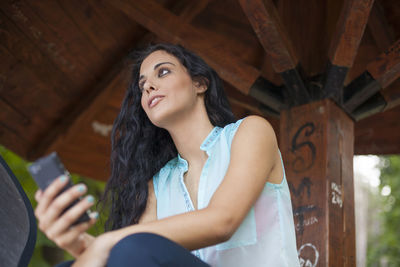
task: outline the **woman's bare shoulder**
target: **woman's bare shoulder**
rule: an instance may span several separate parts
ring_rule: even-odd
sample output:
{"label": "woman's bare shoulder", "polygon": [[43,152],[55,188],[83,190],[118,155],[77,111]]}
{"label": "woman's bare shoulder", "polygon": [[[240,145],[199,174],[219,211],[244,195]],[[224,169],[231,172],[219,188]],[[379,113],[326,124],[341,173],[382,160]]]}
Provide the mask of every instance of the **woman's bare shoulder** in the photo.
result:
{"label": "woman's bare shoulder", "polygon": [[[272,141],[276,140],[276,137],[275,132],[272,126],[269,122],[269,121],[262,117],[257,115],[251,115],[244,118],[239,127],[238,132],[239,136],[245,136],[249,134],[254,137],[262,139],[273,139]],[[236,138],[239,139],[241,138]]]}

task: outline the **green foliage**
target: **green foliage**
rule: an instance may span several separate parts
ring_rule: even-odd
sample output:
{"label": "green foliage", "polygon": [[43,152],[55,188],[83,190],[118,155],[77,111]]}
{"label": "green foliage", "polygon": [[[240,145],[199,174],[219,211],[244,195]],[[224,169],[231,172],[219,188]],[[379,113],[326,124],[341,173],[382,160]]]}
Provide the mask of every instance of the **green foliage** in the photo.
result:
{"label": "green foliage", "polygon": [[[72,259],[72,256],[61,250],[40,231],[37,231],[37,238],[34,253],[29,266],[34,267],[38,266],[43,267],[51,266],[53,265],[61,260],[67,260]],[[34,195],[38,188],[35,182],[30,175],[27,169],[29,162],[25,161],[18,156],[0,145],[0,154],[7,163],[21,184],[32,205],[33,209],[38,204],[34,198]],[[71,178],[74,183],[83,183],[87,185],[88,189],[88,194],[92,194],[98,200],[104,189],[105,183],[97,181],[74,174],[73,173]],[[107,214],[101,213],[98,221],[88,232],[91,234],[96,236],[104,232],[104,224]],[[96,209],[94,206],[92,210]]]}
{"label": "green foliage", "polygon": [[[381,157],[381,175],[380,192],[384,192],[386,188],[386,194],[375,194],[373,203],[380,206],[380,212],[374,216],[379,223],[378,227],[380,228],[377,234],[370,237],[368,244],[368,266],[400,266],[400,200],[400,156],[398,155]],[[387,195],[388,191],[390,187],[390,194]]]}

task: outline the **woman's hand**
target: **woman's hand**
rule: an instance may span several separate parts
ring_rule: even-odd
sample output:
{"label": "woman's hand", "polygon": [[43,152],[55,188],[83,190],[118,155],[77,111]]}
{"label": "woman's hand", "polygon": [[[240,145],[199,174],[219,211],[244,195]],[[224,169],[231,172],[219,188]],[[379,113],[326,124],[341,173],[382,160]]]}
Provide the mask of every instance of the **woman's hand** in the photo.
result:
{"label": "woman's hand", "polygon": [[94,202],[94,198],[90,196],[85,197],[64,213],[61,214],[72,202],[84,194],[87,190],[86,186],[82,184],[75,185],[58,196],[57,195],[64,187],[67,184],[69,177],[65,176],[60,176],[46,188],[44,192],[38,190],[35,195],[38,204],[35,210],[35,215],[38,220],[39,228],[48,238],[54,242],[61,248],[67,251],[76,258],[93,242],[94,237],[86,233],[86,230],[90,228],[96,221],[97,217],[97,213],[91,213],[91,220],[71,227],[71,224],[77,220],[84,212],[92,206]]}
{"label": "woman's hand", "polygon": [[83,253],[77,258],[72,267],[84,267],[88,266],[95,267],[105,267],[111,250],[114,245],[116,240],[114,236],[113,237],[113,232],[107,232],[97,237]]}

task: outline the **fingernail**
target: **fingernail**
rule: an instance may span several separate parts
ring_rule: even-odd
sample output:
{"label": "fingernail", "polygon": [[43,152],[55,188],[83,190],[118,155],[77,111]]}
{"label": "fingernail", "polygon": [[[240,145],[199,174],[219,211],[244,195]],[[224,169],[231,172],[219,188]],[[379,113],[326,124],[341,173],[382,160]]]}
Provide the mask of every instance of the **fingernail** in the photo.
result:
{"label": "fingernail", "polygon": [[61,182],[65,182],[67,180],[67,176],[65,175],[61,175],[60,178],[59,178]]}
{"label": "fingernail", "polygon": [[97,219],[99,217],[99,213],[97,212],[93,212],[92,214],[91,212],[91,217],[95,219]]}
{"label": "fingernail", "polygon": [[90,196],[87,196],[87,201],[91,203],[95,202],[94,201],[94,197],[92,195],[88,195]]}
{"label": "fingernail", "polygon": [[82,193],[83,192],[85,191],[85,186],[83,185],[78,185],[77,190]]}

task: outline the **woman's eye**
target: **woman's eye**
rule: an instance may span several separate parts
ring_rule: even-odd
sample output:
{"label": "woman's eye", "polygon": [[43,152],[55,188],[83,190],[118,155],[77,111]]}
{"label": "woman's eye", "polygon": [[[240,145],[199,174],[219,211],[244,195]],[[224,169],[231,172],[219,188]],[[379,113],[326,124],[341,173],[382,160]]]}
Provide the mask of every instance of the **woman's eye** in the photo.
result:
{"label": "woman's eye", "polygon": [[164,68],[163,68],[159,70],[158,76],[161,77],[169,73],[169,70]]}

